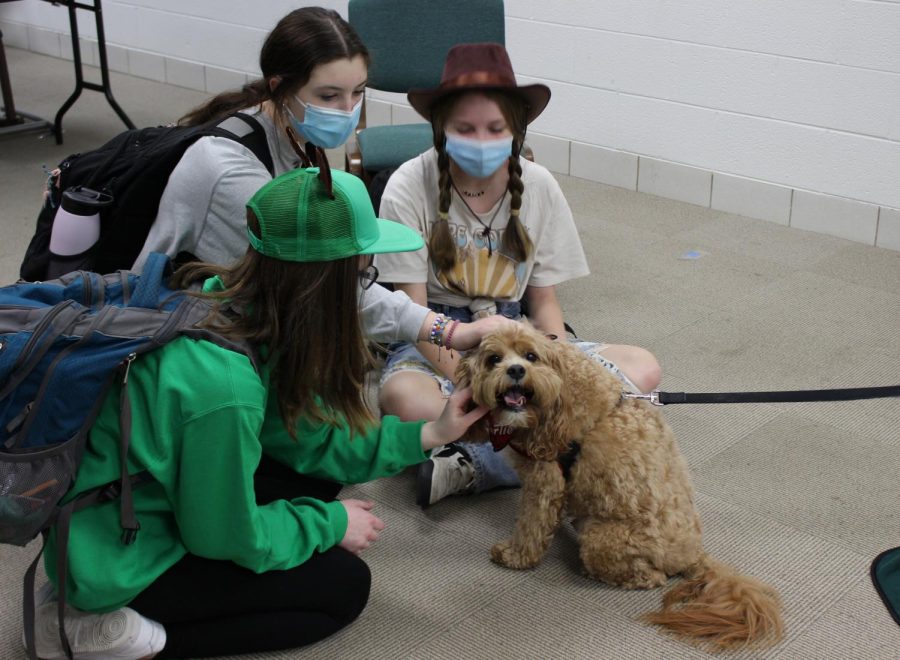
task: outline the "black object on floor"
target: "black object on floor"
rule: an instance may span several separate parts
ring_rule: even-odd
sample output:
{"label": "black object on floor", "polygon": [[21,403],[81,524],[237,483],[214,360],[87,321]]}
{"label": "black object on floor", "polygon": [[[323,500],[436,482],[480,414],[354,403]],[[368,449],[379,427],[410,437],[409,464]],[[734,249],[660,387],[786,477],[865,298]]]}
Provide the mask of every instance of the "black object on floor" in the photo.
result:
{"label": "black object on floor", "polygon": [[900,623],[900,547],[896,547],[880,553],[872,563],[870,572],[873,583],[877,591],[895,622]]}
{"label": "black object on floor", "polygon": [[[0,118],[0,136],[15,133],[44,130],[52,127],[51,123],[37,116],[21,111],[16,111],[5,53],[2,30],[0,32],[0,96],[2,94],[3,114]],[[7,2],[12,0],[0,0],[0,2]]]}

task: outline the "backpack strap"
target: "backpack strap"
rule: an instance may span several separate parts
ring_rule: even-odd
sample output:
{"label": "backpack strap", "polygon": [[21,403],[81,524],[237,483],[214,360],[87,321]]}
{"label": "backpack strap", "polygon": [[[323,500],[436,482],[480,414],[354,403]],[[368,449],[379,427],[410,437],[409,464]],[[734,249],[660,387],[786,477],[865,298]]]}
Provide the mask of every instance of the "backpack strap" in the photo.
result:
{"label": "backpack strap", "polygon": [[27,569],[24,577],[23,592],[23,612],[24,634],[26,650],[29,660],[37,660],[35,641],[35,604],[34,591],[36,570],[39,560],[43,555],[46,543],[46,537],[44,535],[41,548]]}
{"label": "backpack strap", "polygon": [[120,392],[120,490],[120,524],[122,528],[122,540],[125,545],[133,544],[141,525],[135,516],[132,493],[132,482],[127,470],[127,461],[130,445],[132,425],[132,413],[128,391],[128,376],[131,363],[134,359],[134,353],[127,358],[123,368],[122,386]]}
{"label": "backpack strap", "polygon": [[128,304],[131,307],[142,307],[150,309],[157,309],[160,303],[159,296],[170,261],[167,255],[157,252],[152,252],[148,256],[141,273],[140,277]]}
{"label": "backpack strap", "polygon": [[[57,573],[57,615],[59,635],[62,648],[67,658],[73,660],[73,654],[64,627],[66,601],[67,555],[70,522],[77,500],[73,500],[60,508],[56,517],[57,535],[57,555],[56,559]],[[26,652],[29,660],[38,660],[35,639],[36,606],[34,595],[36,568],[46,548],[48,534],[45,530],[43,535],[42,546],[26,571],[23,582],[23,617]]]}
{"label": "backpack strap", "polygon": [[274,175],[274,163],[269,148],[266,133],[261,124],[253,117],[244,113],[236,112],[219,123],[215,126],[231,134],[231,138],[251,150],[254,154],[266,168],[273,177]]}

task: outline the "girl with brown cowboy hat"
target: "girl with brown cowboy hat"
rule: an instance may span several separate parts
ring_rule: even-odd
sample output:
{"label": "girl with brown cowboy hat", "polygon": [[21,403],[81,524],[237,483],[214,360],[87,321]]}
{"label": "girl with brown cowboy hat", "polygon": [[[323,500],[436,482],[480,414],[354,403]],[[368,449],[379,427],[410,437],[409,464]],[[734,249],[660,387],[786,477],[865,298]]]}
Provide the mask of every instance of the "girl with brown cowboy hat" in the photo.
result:
{"label": "girl with brown cowboy hat", "polygon": [[[521,318],[524,305],[531,322],[543,332],[564,339],[567,335],[555,286],[589,273],[572,214],[556,180],[545,168],[522,157],[527,125],[540,115],[550,100],[550,89],[544,84],[518,85],[506,49],[498,43],[457,44],[448,52],[440,84],[436,88],[411,90],[407,97],[413,108],[433,125],[434,148],[403,164],[388,180],[381,202],[380,214],[412,227],[425,238],[427,246],[405,254],[379,255],[378,264],[382,279],[448,319],[447,326],[498,312],[512,318]],[[451,388],[458,355],[421,343],[392,345],[381,383],[380,401],[384,411],[408,419],[439,417]],[[418,467],[417,502],[424,508],[450,494],[478,492],[500,486],[518,486],[517,474],[485,443],[455,443],[444,448]],[[646,392],[659,385],[660,369],[655,357],[644,349],[633,346],[569,340],[619,376],[625,387]]]}

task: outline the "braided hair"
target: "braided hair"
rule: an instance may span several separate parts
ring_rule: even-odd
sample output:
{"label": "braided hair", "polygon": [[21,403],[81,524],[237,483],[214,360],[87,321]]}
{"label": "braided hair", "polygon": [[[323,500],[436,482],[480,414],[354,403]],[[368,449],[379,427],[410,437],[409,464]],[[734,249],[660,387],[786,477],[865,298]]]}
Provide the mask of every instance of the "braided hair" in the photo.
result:
{"label": "braided hair", "polygon": [[[519,159],[527,127],[527,107],[521,96],[496,90],[482,90],[477,92],[483,94],[498,105],[512,133],[512,154],[508,162],[509,179],[507,189],[510,196],[510,217],[502,241],[504,252],[520,262],[528,259],[533,249],[533,243],[519,217],[524,186],[521,178],[522,170]],[[444,128],[451,111],[461,96],[472,91],[448,95],[436,101],[432,109],[432,124],[434,144],[438,157],[437,163],[439,174],[438,219],[434,222],[428,244],[429,255],[439,272],[448,273],[457,263],[457,247],[449,228],[449,211],[451,202],[452,184],[450,173],[450,159],[446,151],[446,136]]]}

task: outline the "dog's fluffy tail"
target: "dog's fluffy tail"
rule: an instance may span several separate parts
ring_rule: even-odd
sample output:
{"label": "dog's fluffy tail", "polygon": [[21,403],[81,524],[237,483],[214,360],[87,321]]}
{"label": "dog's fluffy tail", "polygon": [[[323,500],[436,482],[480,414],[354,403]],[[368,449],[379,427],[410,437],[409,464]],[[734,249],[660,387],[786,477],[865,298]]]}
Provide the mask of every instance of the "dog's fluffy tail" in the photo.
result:
{"label": "dog's fluffy tail", "polygon": [[685,572],[686,578],[664,594],[662,610],[646,614],[642,617],[650,623],[660,625],[678,637],[716,651],[770,647],[782,639],[784,626],[780,598],[774,588],[752,577],[740,575],[733,569],[705,555],[701,562]]}

